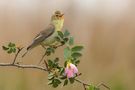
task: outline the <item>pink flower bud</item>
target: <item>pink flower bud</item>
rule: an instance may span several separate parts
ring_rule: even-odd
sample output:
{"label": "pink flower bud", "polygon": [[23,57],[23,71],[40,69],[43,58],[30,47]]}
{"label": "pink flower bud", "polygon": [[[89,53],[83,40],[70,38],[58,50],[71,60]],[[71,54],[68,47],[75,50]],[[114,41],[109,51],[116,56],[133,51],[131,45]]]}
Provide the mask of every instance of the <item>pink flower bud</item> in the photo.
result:
{"label": "pink flower bud", "polygon": [[78,69],[77,68],[74,64],[70,63],[68,63],[65,69],[65,73],[68,78],[70,78],[74,77],[77,72],[78,74]]}

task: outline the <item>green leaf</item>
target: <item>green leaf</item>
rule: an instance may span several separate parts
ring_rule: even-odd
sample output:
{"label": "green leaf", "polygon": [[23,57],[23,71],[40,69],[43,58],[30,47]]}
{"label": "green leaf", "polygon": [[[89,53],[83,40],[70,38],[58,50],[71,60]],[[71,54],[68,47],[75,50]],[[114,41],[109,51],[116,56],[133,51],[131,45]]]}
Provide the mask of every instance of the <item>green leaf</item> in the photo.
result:
{"label": "green leaf", "polygon": [[52,53],[56,52],[54,50],[54,48],[50,47],[46,49],[48,50],[47,51]]}
{"label": "green leaf", "polygon": [[67,61],[64,62],[64,67],[68,66],[67,65]]}
{"label": "green leaf", "polygon": [[75,80],[74,78],[69,78],[70,83],[73,84]]}
{"label": "green leaf", "polygon": [[54,74],[52,73],[51,72],[48,76],[48,80],[52,80],[54,78]]}
{"label": "green leaf", "polygon": [[64,59],[66,60],[71,57],[71,52],[69,47],[65,47],[67,48],[64,48]]}
{"label": "green leaf", "polygon": [[61,31],[57,31],[59,36],[62,38],[64,37],[63,33]]}
{"label": "green leaf", "polygon": [[53,64],[53,61],[49,60],[48,61],[48,66],[52,68]]}
{"label": "green leaf", "polygon": [[83,46],[74,46],[71,50],[74,52],[81,51],[83,48]]}
{"label": "green leaf", "polygon": [[8,47],[15,47],[15,44],[10,42],[8,45]]}
{"label": "green leaf", "polygon": [[54,82],[52,80],[48,80],[50,81],[46,84],[50,85]]}
{"label": "green leaf", "polygon": [[65,30],[64,35],[64,37],[68,37],[70,34],[71,33],[67,30]]}
{"label": "green leaf", "polygon": [[15,53],[16,51],[16,47],[15,49],[14,47],[12,51]]}
{"label": "green leaf", "polygon": [[59,86],[58,85],[57,83],[53,83],[53,87],[55,88]]}
{"label": "green leaf", "polygon": [[88,88],[88,90],[98,90],[100,89],[95,87],[97,86],[91,85],[90,85]]}
{"label": "green leaf", "polygon": [[80,63],[80,60],[76,60],[75,63],[76,65]]}
{"label": "green leaf", "polygon": [[58,85],[59,84],[62,82],[58,79],[55,79],[55,83],[56,81]]}
{"label": "green leaf", "polygon": [[65,43],[68,41],[68,38],[65,38],[63,39]]}
{"label": "green leaf", "polygon": [[74,43],[74,39],[75,38],[71,37],[69,39],[69,45],[73,45]]}
{"label": "green leaf", "polygon": [[68,84],[68,80],[67,78],[64,82],[63,86],[66,86]]}
{"label": "green leaf", "polygon": [[3,50],[8,50],[9,48],[5,46],[2,46]]}
{"label": "green leaf", "polygon": [[14,51],[13,50],[11,47],[7,53],[10,54]]}
{"label": "green leaf", "polygon": [[55,62],[59,62],[59,58],[55,58],[54,61]]}
{"label": "green leaf", "polygon": [[60,69],[60,74],[61,76],[64,72],[64,68],[62,66]]}
{"label": "green leaf", "polygon": [[55,37],[55,40],[59,42],[62,40],[58,37]]}
{"label": "green leaf", "polygon": [[58,85],[62,82],[58,79],[54,79],[53,82],[53,86],[54,88],[58,87]]}
{"label": "green leaf", "polygon": [[74,58],[78,58],[82,56],[82,54],[77,52],[74,53],[73,52],[71,56]]}

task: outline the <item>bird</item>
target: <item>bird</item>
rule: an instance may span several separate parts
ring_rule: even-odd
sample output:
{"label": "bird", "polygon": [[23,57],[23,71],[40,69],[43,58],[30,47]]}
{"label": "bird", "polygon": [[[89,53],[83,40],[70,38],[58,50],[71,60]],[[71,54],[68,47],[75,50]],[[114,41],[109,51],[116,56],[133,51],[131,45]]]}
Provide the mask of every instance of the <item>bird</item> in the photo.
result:
{"label": "bird", "polygon": [[58,35],[57,31],[61,31],[63,27],[64,21],[64,13],[61,13],[63,12],[56,10],[58,11],[56,11],[52,14],[50,24],[44,29],[37,34],[30,45],[27,47],[27,51],[21,56],[23,57],[31,50],[36,47],[40,45],[44,48],[47,46],[49,46],[54,43],[55,43],[56,39],[55,41],[55,37]]}

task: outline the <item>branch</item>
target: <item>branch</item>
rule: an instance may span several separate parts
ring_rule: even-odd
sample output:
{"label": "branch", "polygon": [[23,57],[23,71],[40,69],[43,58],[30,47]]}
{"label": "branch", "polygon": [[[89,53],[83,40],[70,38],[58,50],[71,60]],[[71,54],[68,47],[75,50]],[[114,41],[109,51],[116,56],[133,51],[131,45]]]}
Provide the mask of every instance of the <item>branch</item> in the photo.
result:
{"label": "branch", "polygon": [[74,80],[86,86],[90,86],[90,84],[88,84],[78,79],[76,79]]}
{"label": "branch", "polygon": [[6,63],[0,63],[0,66],[10,67],[9,66],[13,67],[22,68],[22,69],[27,68],[36,69],[40,70],[47,71],[46,69],[40,66],[32,65],[22,65],[18,64]]}
{"label": "branch", "polygon": [[100,83],[96,86],[98,87],[102,86],[108,89],[109,90],[110,90],[110,87],[106,86],[104,83]]}
{"label": "branch", "polygon": [[[90,84],[88,84],[80,80],[75,78],[75,82],[76,80],[77,82],[82,84],[84,88],[84,90],[86,90],[86,86],[90,86]],[[103,83],[100,83],[96,86],[99,88],[101,86],[105,87],[106,89],[110,90],[110,88]]]}
{"label": "branch", "polygon": [[24,47],[20,48],[18,46],[17,51],[18,49],[17,53],[16,53],[12,64],[15,64],[15,62],[17,58],[17,57],[23,48]]}
{"label": "branch", "polygon": [[[13,67],[25,69],[25,68],[32,69],[36,69],[44,71],[49,73],[48,64],[44,59],[44,63],[46,67],[47,68],[41,67],[43,66],[33,65],[20,65],[19,63],[15,63],[18,56],[21,51],[22,51],[23,47],[21,48],[17,48],[17,53],[15,55],[14,59],[12,63],[0,63],[0,67],[3,67],[1,66],[6,67]],[[91,86],[91,85],[84,82],[76,78],[74,80],[79,83],[83,85],[84,89],[85,90],[87,89],[86,86]],[[108,89],[109,90],[110,90],[110,88],[104,84],[102,83],[98,84],[97,87],[98,87],[102,86]],[[47,54],[47,52],[45,52],[41,59],[39,63],[39,65],[41,61],[42,63],[42,61]],[[55,49],[59,47],[64,45],[65,44],[61,44],[59,45],[58,45],[54,47]],[[81,75],[81,73],[77,75],[75,76],[77,77]]]}

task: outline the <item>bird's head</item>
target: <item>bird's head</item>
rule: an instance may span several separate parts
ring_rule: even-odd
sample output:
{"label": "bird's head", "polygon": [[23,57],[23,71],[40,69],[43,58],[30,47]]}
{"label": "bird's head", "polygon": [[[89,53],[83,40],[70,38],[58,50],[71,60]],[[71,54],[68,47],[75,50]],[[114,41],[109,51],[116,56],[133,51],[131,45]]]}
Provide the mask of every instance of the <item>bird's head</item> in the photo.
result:
{"label": "bird's head", "polygon": [[55,11],[51,18],[51,21],[54,25],[57,31],[60,31],[62,29],[64,21],[64,14],[59,11]]}
{"label": "bird's head", "polygon": [[51,18],[51,20],[60,20],[64,19],[64,14],[59,11],[55,11]]}

